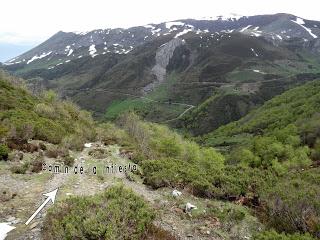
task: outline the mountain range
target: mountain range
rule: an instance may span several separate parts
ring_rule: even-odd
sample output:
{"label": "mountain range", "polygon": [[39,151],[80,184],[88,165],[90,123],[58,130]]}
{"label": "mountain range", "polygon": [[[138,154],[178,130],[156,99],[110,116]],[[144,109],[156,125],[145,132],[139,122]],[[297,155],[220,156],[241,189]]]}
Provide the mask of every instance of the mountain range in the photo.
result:
{"label": "mountain range", "polygon": [[207,134],[220,126],[239,119],[264,102],[292,87],[319,77],[320,69],[319,55],[320,49],[320,22],[303,19],[293,15],[281,13],[272,15],[215,17],[202,19],[184,19],[123,29],[100,29],[87,32],[59,32],[35,48],[4,63],[5,69],[26,79],[31,88],[36,92],[44,88],[54,89],[64,98],[70,98],[82,107],[91,111],[99,118],[115,119],[119,114],[129,109],[133,109],[148,120],[169,124],[175,128],[185,129],[195,135]]}
{"label": "mountain range", "polygon": [[[124,29],[95,30],[83,33],[59,32],[35,48],[0,65],[0,218],[16,228],[7,235],[11,239],[71,239],[75,237],[83,239],[196,239],[314,240],[320,238],[320,112],[320,22],[308,20],[289,14],[275,14],[248,17],[238,16],[179,20]],[[53,186],[60,189],[57,201],[46,214],[40,214],[28,228],[21,219],[28,219],[35,203],[41,192]],[[48,170],[55,165],[67,167],[65,173]],[[127,170],[135,164],[137,171]]]}

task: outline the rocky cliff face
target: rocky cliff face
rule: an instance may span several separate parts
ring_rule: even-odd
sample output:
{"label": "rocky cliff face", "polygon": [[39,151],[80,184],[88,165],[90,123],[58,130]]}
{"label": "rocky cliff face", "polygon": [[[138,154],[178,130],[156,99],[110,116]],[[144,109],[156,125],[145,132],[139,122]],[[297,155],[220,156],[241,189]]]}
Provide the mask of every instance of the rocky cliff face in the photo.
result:
{"label": "rocky cliff face", "polygon": [[156,81],[153,82],[144,87],[143,90],[146,93],[153,90],[156,86],[160,84],[165,80],[166,74],[166,69],[169,63],[169,62],[173,55],[175,50],[178,46],[180,46],[185,43],[183,39],[177,38],[175,38],[170,41],[166,43],[159,47],[158,51],[156,53],[155,59],[156,63],[152,69],[151,71],[156,77]]}

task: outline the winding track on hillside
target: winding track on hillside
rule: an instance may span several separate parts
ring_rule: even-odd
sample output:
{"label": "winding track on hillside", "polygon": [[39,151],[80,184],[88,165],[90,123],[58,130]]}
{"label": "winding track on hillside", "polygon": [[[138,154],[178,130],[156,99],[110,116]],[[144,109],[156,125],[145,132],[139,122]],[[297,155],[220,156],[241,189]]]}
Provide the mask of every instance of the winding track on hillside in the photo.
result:
{"label": "winding track on hillside", "polygon": [[114,91],[109,90],[100,88],[97,88],[93,89],[81,89],[73,90],[67,89],[63,91],[80,92],[88,92],[92,91],[101,92],[106,92],[114,94],[122,95],[132,97],[141,99],[152,102],[163,104],[173,105],[177,105],[187,107],[187,109],[185,110],[175,118],[164,121],[163,123],[171,122],[179,119],[189,111],[195,107],[194,105],[177,102],[163,101],[156,100],[143,96],[136,95],[132,94]]}
{"label": "winding track on hillside", "polygon": [[[169,123],[180,119],[187,113],[197,106],[194,105],[178,102],[162,101],[156,100],[143,96],[127,93],[100,88],[95,88],[93,89],[79,89],[75,90],[69,89],[65,89],[62,91],[79,92],[89,92],[93,91],[100,92],[106,92],[119,95],[128,96],[130,97],[142,99],[151,102],[159,103],[161,104],[176,105],[183,106],[187,108],[180,114],[176,117],[171,119],[166,120],[160,123]],[[182,85],[188,85],[197,84],[207,86],[209,85],[222,86],[229,83],[213,82],[190,82],[186,83],[179,83]],[[255,82],[255,84],[258,83],[265,83],[277,81],[282,80],[289,79],[295,76],[296,76],[296,74],[292,74],[290,75],[278,78],[266,80]],[[249,84],[253,82],[240,82],[243,84],[247,83],[248,84]]]}

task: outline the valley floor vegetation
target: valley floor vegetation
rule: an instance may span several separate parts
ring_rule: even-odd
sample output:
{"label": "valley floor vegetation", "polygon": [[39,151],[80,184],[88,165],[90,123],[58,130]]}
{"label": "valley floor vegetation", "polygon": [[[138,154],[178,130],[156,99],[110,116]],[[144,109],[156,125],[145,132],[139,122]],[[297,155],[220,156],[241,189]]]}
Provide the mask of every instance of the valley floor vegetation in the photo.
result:
{"label": "valley floor vegetation", "polygon": [[[38,145],[47,155],[61,157],[71,166],[73,161],[68,154],[69,149],[81,150],[85,142],[100,141],[106,144],[117,144],[131,154],[132,161],[140,166],[138,172],[145,183],[153,188],[169,187],[183,189],[200,198],[217,199],[228,202],[238,202],[250,208],[250,214],[255,215],[264,226],[254,239],[262,240],[277,239],[281,240],[312,239],[320,238],[320,174],[319,170],[320,152],[320,122],[319,118],[320,96],[320,81],[315,81],[288,91],[281,95],[272,99],[240,120],[221,127],[208,135],[192,140],[184,138],[179,134],[166,126],[143,121],[133,112],[123,113],[115,122],[96,123],[88,112],[83,111],[69,101],[62,101],[51,91],[45,92],[38,96],[31,95],[25,87],[20,84],[13,85],[10,77],[2,73],[0,81],[0,160],[10,161],[10,154],[13,149],[32,152],[35,146],[29,141],[43,140],[51,144],[50,148]],[[155,213],[143,200],[121,186],[116,186],[99,195],[82,198],[78,197],[67,199],[48,213],[44,231],[46,239],[56,239],[54,233],[59,237],[69,239],[74,235],[78,239],[120,239],[141,239],[151,226]],[[30,169],[38,170],[41,160],[39,165],[36,161],[14,168],[13,173],[23,173]]]}

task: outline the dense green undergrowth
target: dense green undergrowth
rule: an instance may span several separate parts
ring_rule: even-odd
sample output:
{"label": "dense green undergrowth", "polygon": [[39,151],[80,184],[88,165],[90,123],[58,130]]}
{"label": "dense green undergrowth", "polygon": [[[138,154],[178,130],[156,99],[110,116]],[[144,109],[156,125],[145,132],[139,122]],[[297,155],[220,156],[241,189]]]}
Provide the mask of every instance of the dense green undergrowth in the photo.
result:
{"label": "dense green undergrowth", "polygon": [[[227,147],[231,150],[226,156],[226,164],[230,167],[245,169],[255,172],[254,176],[259,177],[259,181],[255,182],[253,177],[246,182],[247,172],[239,175],[239,184],[243,180],[250,185],[242,190],[242,195],[254,194],[258,196],[265,208],[265,219],[268,225],[281,232],[283,231],[291,233],[298,232],[309,232],[319,237],[320,218],[319,191],[320,175],[319,164],[320,120],[319,116],[320,98],[320,81],[315,81],[288,91],[281,95],[276,97],[238,121],[226,125],[199,140],[206,144],[221,147]],[[262,173],[267,173],[267,175],[258,176]]]}

